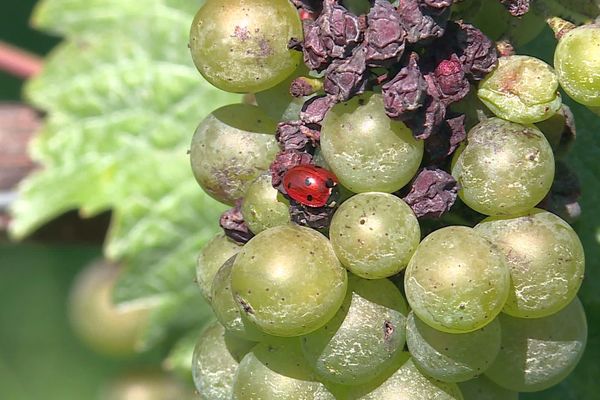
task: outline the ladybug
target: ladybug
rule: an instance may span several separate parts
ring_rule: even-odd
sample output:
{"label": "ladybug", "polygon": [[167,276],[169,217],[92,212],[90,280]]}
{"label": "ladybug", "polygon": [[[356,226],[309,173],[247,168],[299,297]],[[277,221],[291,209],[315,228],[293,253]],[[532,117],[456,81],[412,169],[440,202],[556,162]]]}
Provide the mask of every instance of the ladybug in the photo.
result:
{"label": "ladybug", "polygon": [[289,197],[298,202],[306,206],[313,207],[322,207],[330,204],[330,200],[333,198],[334,190],[338,184],[338,179],[333,173],[321,167],[308,164],[295,166],[287,171],[283,178],[283,185]]}

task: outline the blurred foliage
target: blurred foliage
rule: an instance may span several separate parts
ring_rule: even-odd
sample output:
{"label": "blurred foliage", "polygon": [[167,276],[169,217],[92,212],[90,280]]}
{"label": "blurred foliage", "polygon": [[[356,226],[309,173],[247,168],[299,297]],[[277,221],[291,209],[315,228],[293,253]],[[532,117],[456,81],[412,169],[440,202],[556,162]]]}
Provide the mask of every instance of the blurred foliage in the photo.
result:
{"label": "blurred foliage", "polygon": [[187,48],[188,32],[193,14],[201,2],[177,0],[154,0],[137,3],[112,0],[45,0],[38,4],[32,18],[34,27],[66,37],[47,59],[43,72],[26,84],[25,95],[28,101],[48,113],[45,126],[31,147],[32,156],[45,168],[27,179],[21,187],[20,196],[12,210],[14,218],[10,233],[17,238],[23,238],[48,221],[70,209],[79,209],[83,216],[90,217],[109,209],[113,211],[111,226],[105,245],[106,257],[124,262],[126,270],[115,291],[115,298],[118,303],[143,302],[155,305],[145,340],[146,347],[150,347],[178,330],[201,324],[210,314],[209,308],[201,299],[193,283],[195,258],[200,248],[218,229],[217,220],[224,207],[203,193],[193,179],[186,153],[195,125],[214,108],[239,100],[239,96],[221,92],[204,81],[193,66]]}

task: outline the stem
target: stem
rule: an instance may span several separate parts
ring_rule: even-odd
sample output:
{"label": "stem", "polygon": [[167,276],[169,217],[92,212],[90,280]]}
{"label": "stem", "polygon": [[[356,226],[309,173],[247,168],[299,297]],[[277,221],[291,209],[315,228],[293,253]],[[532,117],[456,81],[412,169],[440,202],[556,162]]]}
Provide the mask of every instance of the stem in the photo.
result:
{"label": "stem", "polygon": [[39,73],[42,69],[43,61],[41,57],[0,41],[0,71],[3,71],[20,78],[27,79]]}

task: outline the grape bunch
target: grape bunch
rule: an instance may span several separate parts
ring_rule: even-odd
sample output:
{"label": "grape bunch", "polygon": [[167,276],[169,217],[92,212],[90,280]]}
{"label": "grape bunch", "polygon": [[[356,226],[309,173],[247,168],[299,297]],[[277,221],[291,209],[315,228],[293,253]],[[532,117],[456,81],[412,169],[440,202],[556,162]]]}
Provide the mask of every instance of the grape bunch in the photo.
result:
{"label": "grape bunch", "polygon": [[190,152],[192,170],[203,191],[231,208],[219,220],[224,231],[206,244],[197,261],[197,283],[217,318],[199,338],[193,358],[193,377],[200,396],[206,400],[403,399],[510,400],[520,393],[545,390],[563,380],[576,367],[588,339],[585,313],[577,296],[585,268],[583,245],[569,224],[580,216],[578,178],[563,160],[575,136],[575,123],[569,108],[563,104],[559,88],[594,112],[600,109],[600,25],[578,26],[557,17],[547,18],[558,40],[553,67],[535,57],[516,54],[512,43],[521,44],[536,36],[540,10],[527,1],[377,0],[207,0],[195,16],[190,33],[191,57],[203,77],[221,90],[245,94],[243,103],[218,108],[200,123],[193,137]]}

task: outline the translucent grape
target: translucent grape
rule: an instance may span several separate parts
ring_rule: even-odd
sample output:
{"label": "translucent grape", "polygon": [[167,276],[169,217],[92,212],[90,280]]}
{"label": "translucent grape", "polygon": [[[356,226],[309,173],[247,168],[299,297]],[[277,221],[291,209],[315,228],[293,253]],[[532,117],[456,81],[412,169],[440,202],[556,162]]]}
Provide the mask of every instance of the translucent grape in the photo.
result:
{"label": "translucent grape", "polygon": [[560,108],[562,103],[558,88],[558,77],[552,68],[544,62],[534,57],[518,55],[500,57],[498,67],[480,83],[477,93],[482,102],[498,117],[511,121],[521,123],[533,123],[548,119]]}
{"label": "translucent grape", "polygon": [[343,203],[333,216],[330,227],[330,238],[335,252],[342,264],[353,273],[364,278],[373,279],[388,277],[396,274],[406,267],[420,240],[420,228],[416,217],[409,206],[398,197],[385,193],[370,192],[356,195]]}
{"label": "translucent grape", "polygon": [[518,392],[511,391],[495,384],[483,375],[476,378],[459,384],[459,387],[465,400],[518,400],[519,396]]}
{"label": "translucent grape", "polygon": [[408,312],[406,303],[400,292],[392,282],[386,279],[376,280],[366,280],[349,274],[348,294],[342,306],[333,319],[316,331],[302,338],[302,349],[309,364],[323,380],[343,384],[355,384],[367,382],[375,375],[383,372],[403,349],[405,342],[405,325]]}
{"label": "translucent grape", "polygon": [[540,202],[549,192],[554,176],[554,158],[551,147],[542,133],[533,125],[522,125],[497,118],[488,118],[469,131],[466,146],[457,158],[452,169],[452,174],[460,184],[459,196],[470,208],[487,215],[508,215],[528,211]]}
{"label": "translucent grape", "polygon": [[215,275],[221,266],[231,257],[236,254],[241,250],[242,246],[222,234],[218,234],[205,245],[197,259],[196,272],[196,281],[204,298],[210,303],[212,301],[211,288]]}
{"label": "translucent grape", "polygon": [[559,41],[554,54],[554,65],[558,74],[560,84],[567,94],[576,101],[585,105],[595,107],[600,107],[600,27],[593,24],[578,27],[563,35]]}
{"label": "translucent grape", "polygon": [[580,301],[576,297],[573,302],[557,313],[547,317],[532,319],[517,318],[502,314],[499,319],[502,331],[502,340],[501,349],[495,361],[486,372],[487,377],[502,387],[515,391],[528,392],[544,390],[562,381],[575,367],[583,353],[587,339],[587,326],[585,314]]}
{"label": "translucent grape", "polygon": [[300,117],[300,112],[304,103],[310,97],[302,97],[298,98],[294,97],[290,94],[290,86],[293,80],[301,76],[309,76],[309,70],[304,64],[300,64],[296,71],[285,80],[273,87],[267,90],[259,92],[255,94],[257,104],[275,121],[287,121],[298,120]]}
{"label": "translucent grape", "polygon": [[343,185],[355,193],[375,191],[391,193],[405,186],[414,176],[420,164],[423,154],[423,142],[414,138],[410,129],[402,122],[391,120],[385,113],[382,96],[374,93],[366,93],[355,97],[347,102],[336,104],[325,116],[321,136],[321,150],[326,161]]}
{"label": "translucent grape", "polygon": [[231,287],[231,272],[236,256],[232,256],[228,261],[226,261],[216,274],[213,281],[211,293],[213,310],[217,319],[225,328],[228,332],[243,339],[254,341],[262,341],[267,335],[261,331],[251,322],[246,317],[240,310],[235,300]]}
{"label": "translucent grape", "polygon": [[245,245],[237,257],[234,264],[231,278],[233,291],[238,305],[248,318],[267,333],[278,336],[297,336],[306,334],[321,327],[335,315],[344,299],[347,286],[347,273],[336,257],[331,245],[325,236],[311,229],[291,224],[268,229],[258,234]]}
{"label": "translucent grape", "polygon": [[233,358],[228,349],[225,339],[225,330],[219,323],[213,323],[205,329],[198,340],[194,352],[192,364],[192,374],[195,386],[205,400],[219,400],[231,398],[234,377],[238,367],[238,362]]}
{"label": "translucent grape", "polygon": [[474,228],[479,233],[496,245],[504,256],[511,273],[511,288],[508,299],[503,311],[515,317],[530,318],[538,318],[553,314],[569,304],[576,295],[583,279],[585,264],[583,247],[575,231],[564,221],[555,215],[546,211],[535,209],[530,212],[511,217],[488,217]]}
{"label": "translucent grape", "polygon": [[488,241],[476,233],[472,228],[453,226],[440,229],[427,236],[418,247],[407,268],[405,275],[405,287],[407,299],[414,313],[424,322],[436,329],[451,333],[463,333],[476,330],[491,322],[501,310],[507,298],[510,284],[509,273],[502,256]]}
{"label": "translucent grape", "polygon": [[69,318],[74,331],[86,344],[99,353],[112,356],[121,356],[130,355],[136,352],[147,326],[151,311],[149,307],[143,306],[120,308],[113,303],[113,289],[118,278],[120,269],[115,265],[101,259],[85,267],[77,276],[70,293],[69,302]]}
{"label": "translucent grape", "polygon": [[291,339],[275,341],[272,340],[258,345],[242,359],[235,380],[233,388],[233,400],[334,400],[335,398],[323,384],[316,381],[314,374],[306,364],[302,356],[298,339]]}
{"label": "translucent grape", "polygon": [[242,212],[244,220],[252,232],[256,234],[268,228],[286,224],[290,221],[289,205],[283,202],[278,195],[278,191],[274,189],[271,183],[271,175],[260,175],[255,181],[251,183],[246,192],[242,205]]}
{"label": "translucent grape", "polygon": [[210,83],[222,90],[241,93],[256,92],[270,88],[283,80],[293,72],[300,62],[301,53],[288,49],[290,39],[295,38],[299,40],[303,38],[302,26],[296,8],[287,0],[208,0],[200,9],[195,17],[190,30],[190,48],[193,61],[200,72]]}
{"label": "translucent grape", "polygon": [[250,183],[268,169],[279,149],[277,142],[274,136],[276,125],[260,108],[247,104],[234,104],[217,109],[202,121],[194,134],[191,145],[190,158],[193,173],[200,186],[211,196],[217,200],[226,204],[234,205],[236,200],[242,198]]}
{"label": "translucent grape", "polygon": [[473,378],[484,372],[493,361],[500,349],[501,332],[499,322],[495,319],[484,327],[470,333],[456,334],[442,332],[432,328],[420,320],[411,312],[408,317],[407,324],[407,344],[414,362],[425,374],[445,382],[462,382]]}
{"label": "translucent grape", "polygon": [[337,388],[336,395],[338,399],[349,400],[430,400],[463,400],[460,390],[456,384],[442,382],[426,376],[421,373],[413,362],[408,353],[403,353],[395,362],[394,369],[385,374],[374,378],[372,382],[364,385],[357,385]]}

